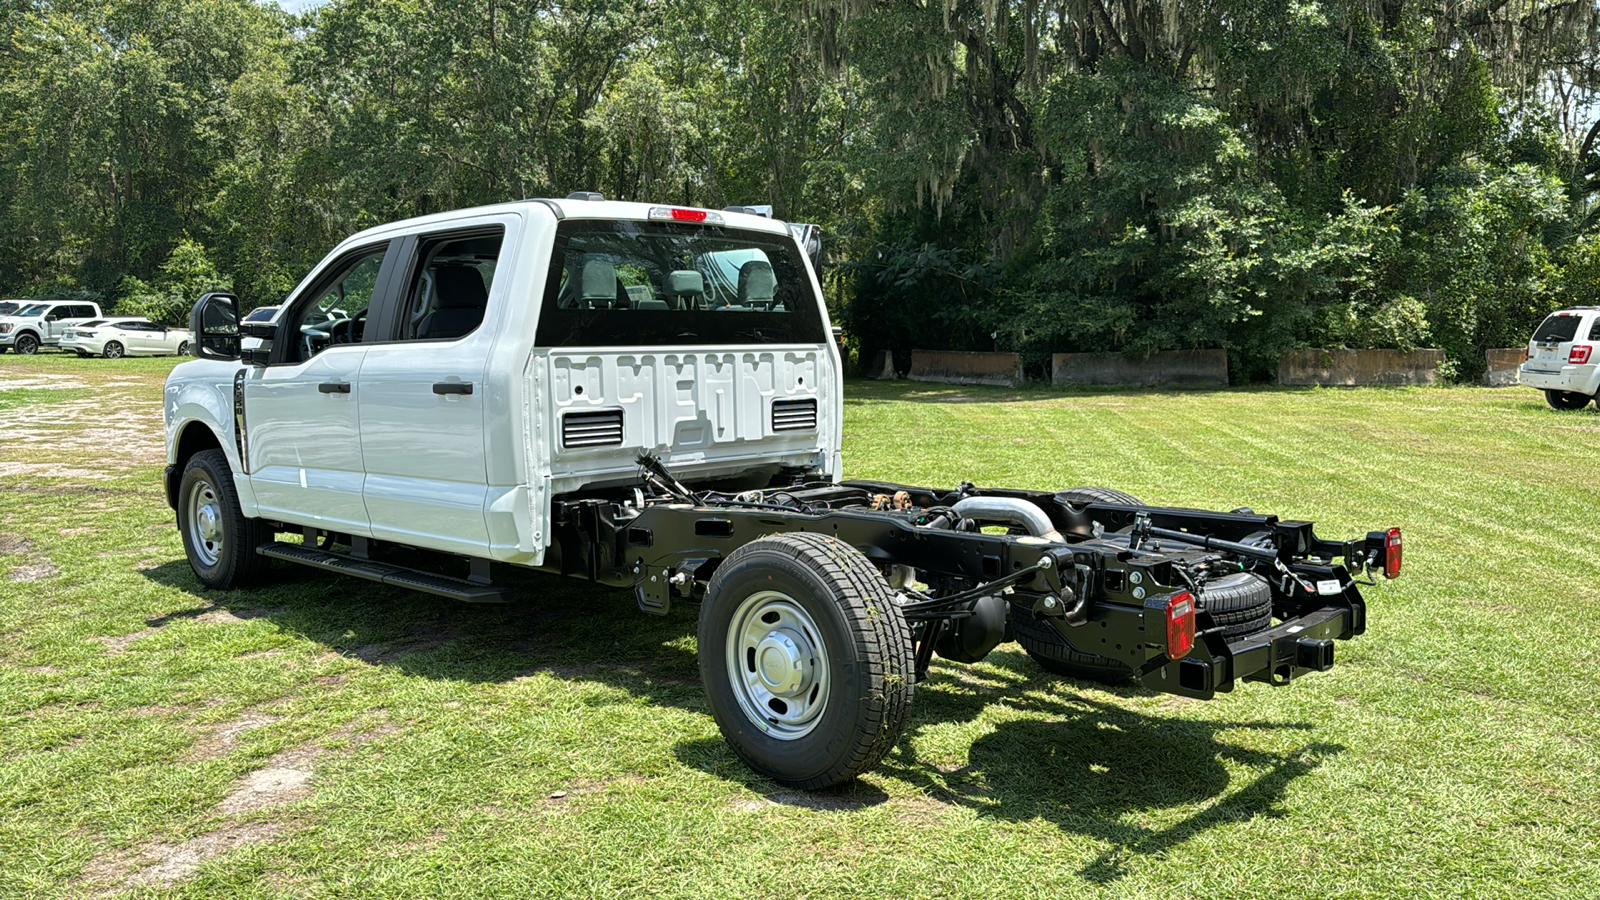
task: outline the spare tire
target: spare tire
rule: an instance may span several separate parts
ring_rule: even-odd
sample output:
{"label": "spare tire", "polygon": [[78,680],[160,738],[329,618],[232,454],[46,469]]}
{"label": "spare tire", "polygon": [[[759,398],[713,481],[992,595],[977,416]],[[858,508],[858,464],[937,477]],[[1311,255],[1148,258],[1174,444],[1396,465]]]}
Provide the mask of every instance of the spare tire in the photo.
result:
{"label": "spare tire", "polygon": [[1118,490],[1101,487],[1086,486],[1068,489],[1057,493],[1056,498],[1073,506],[1081,506],[1091,503],[1100,503],[1131,506],[1145,506],[1142,501],[1130,494]]}
{"label": "spare tire", "polygon": [[1272,611],[1272,594],[1270,584],[1263,576],[1250,572],[1240,572],[1206,582],[1196,604],[1196,609],[1209,613],[1213,624],[1221,628],[1226,638],[1232,638],[1247,635],[1270,627]]}

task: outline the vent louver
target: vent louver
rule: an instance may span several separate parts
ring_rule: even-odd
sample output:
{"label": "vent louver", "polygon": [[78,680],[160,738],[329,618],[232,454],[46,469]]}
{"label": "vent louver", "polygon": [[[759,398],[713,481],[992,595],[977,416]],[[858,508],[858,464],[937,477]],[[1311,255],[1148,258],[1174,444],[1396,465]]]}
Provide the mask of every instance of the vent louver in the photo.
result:
{"label": "vent louver", "polygon": [[620,446],[623,442],[623,411],[618,408],[588,412],[576,412],[565,415],[562,419],[562,447],[568,449],[575,449],[608,446]]}
{"label": "vent louver", "polygon": [[815,398],[793,400],[775,400],[772,407],[772,431],[811,430],[817,428],[817,402]]}

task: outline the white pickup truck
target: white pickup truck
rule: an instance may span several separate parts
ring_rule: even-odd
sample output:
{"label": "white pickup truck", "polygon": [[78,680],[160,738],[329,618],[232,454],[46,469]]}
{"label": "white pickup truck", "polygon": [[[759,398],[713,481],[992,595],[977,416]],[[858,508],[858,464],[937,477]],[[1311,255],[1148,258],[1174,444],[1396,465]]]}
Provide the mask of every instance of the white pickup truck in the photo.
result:
{"label": "white pickup truck", "polygon": [[872,768],[895,743],[933,655],[969,663],[1014,638],[1047,670],[1207,698],[1243,679],[1281,684],[1333,665],[1333,641],[1362,633],[1366,611],[1355,578],[1371,570],[1399,574],[1402,542],[1397,528],[1340,543],[1317,539],[1308,521],[1146,506],[1126,494],[1092,487],[1053,492],[841,482],[842,369],[814,269],[820,248],[815,227],[786,225],[744,208],[711,210],[606,201],[593,193],[440,214],[372,229],[348,238],[305,278],[270,323],[240,323],[233,296],[205,296],[191,314],[197,360],[177,367],[166,382],[167,490],[192,568],[207,587],[227,589],[264,577],[276,559],[468,601],[512,600],[496,568],[519,566],[632,589],[641,610],[663,614],[675,598],[701,602],[698,649],[710,707],[730,745],[755,769],[796,788],[825,788]]}

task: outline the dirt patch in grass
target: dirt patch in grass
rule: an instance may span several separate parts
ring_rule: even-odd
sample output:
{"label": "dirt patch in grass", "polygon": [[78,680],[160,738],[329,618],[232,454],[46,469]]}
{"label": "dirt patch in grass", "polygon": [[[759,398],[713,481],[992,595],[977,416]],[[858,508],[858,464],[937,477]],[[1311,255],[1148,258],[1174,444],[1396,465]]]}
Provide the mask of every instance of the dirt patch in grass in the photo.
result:
{"label": "dirt patch in grass", "polygon": [[102,636],[95,639],[114,653],[124,652],[135,642],[158,632],[160,628],[148,627],[138,631],[118,636]]}
{"label": "dirt patch in grass", "polygon": [[314,762],[323,753],[320,747],[296,747],[281,752],[268,759],[267,765],[244,776],[218,806],[217,812],[227,815],[236,815],[281,805],[309,795]]}
{"label": "dirt patch in grass", "polygon": [[48,558],[42,561],[13,568],[7,575],[8,580],[14,582],[34,582],[57,575],[60,570]]}
{"label": "dirt patch in grass", "polygon": [[230,722],[211,728],[195,744],[184,758],[184,762],[197,762],[219,758],[232,749],[240,735],[247,731],[273,724],[281,719],[277,716],[257,713],[250,713]]}
{"label": "dirt patch in grass", "polygon": [[95,888],[97,896],[109,896],[127,889],[143,886],[169,887],[198,870],[203,863],[245,845],[268,841],[282,832],[282,826],[275,823],[245,823],[204,834],[179,844],[157,844],[131,853],[94,859],[84,870],[83,879]]}
{"label": "dirt patch in grass", "polygon": [[18,555],[28,553],[33,546],[31,541],[20,535],[14,534],[0,534],[0,555]]}

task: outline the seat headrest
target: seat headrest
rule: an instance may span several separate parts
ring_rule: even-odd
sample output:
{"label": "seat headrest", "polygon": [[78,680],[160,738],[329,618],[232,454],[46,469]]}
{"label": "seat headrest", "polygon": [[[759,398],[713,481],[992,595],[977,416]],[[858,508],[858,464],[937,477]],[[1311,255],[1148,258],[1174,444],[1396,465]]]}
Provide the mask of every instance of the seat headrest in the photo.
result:
{"label": "seat headrest", "polygon": [[667,293],[675,295],[704,293],[704,279],[700,272],[692,270],[672,270],[667,277]]}
{"label": "seat headrest", "polygon": [[615,267],[610,261],[596,259],[586,261],[581,269],[580,300],[585,302],[592,301],[602,301],[609,305],[615,300],[618,291]]}
{"label": "seat headrest", "polygon": [[461,308],[482,308],[486,306],[487,296],[481,273],[475,268],[463,265],[446,265],[435,269],[434,278],[438,309]]}
{"label": "seat headrest", "polygon": [[775,296],[777,287],[775,274],[770,263],[765,260],[752,260],[745,263],[740,267],[738,279],[738,301],[740,305],[748,306],[755,302],[770,302]]}

